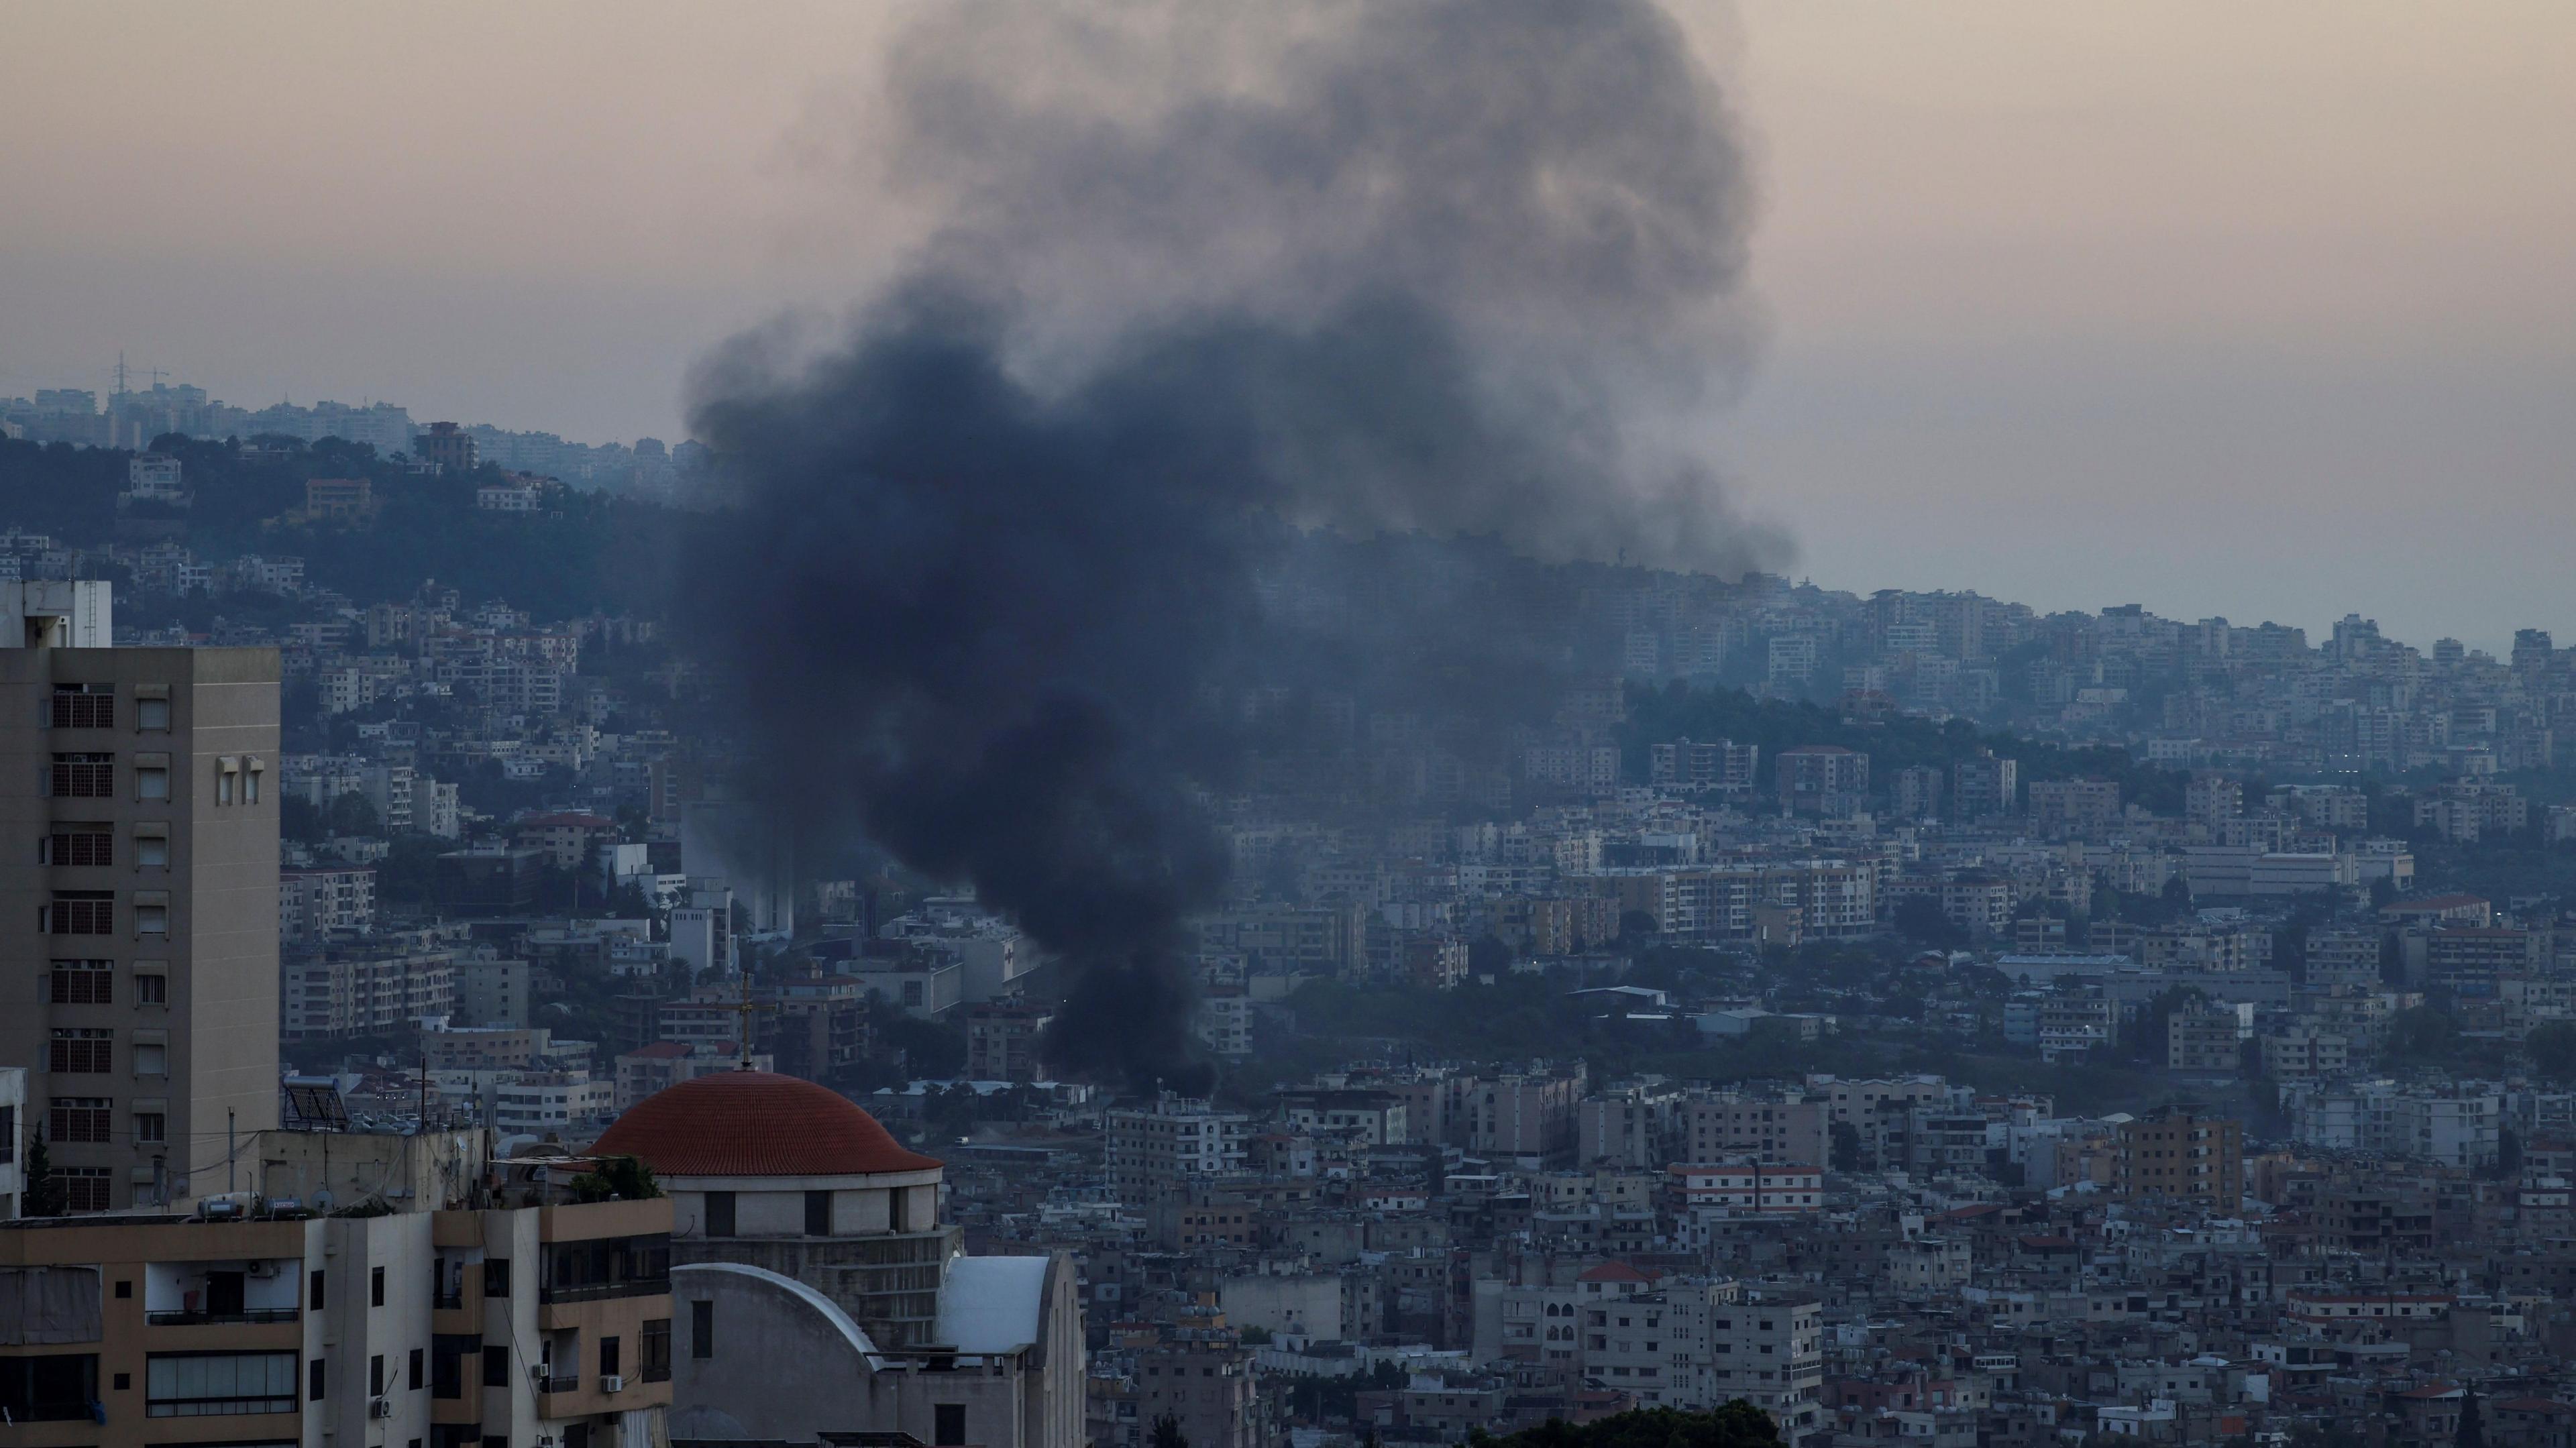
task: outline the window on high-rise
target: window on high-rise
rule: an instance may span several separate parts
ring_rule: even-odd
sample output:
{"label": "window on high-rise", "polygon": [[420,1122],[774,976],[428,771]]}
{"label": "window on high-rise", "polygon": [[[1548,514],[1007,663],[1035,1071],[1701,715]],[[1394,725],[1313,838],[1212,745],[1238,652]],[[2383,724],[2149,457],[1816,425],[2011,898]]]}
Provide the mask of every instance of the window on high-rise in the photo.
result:
{"label": "window on high-rise", "polygon": [[112,729],[114,722],[114,686],[110,684],[56,684],[54,688],[50,718],[51,728]]}

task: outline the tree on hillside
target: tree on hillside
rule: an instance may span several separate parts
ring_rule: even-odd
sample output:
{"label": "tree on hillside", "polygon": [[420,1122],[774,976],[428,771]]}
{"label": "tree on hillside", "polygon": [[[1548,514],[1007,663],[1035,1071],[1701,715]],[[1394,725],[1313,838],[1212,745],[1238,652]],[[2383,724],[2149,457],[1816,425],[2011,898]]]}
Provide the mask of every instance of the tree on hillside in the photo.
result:
{"label": "tree on hillside", "polygon": [[2385,1055],[2392,1060],[2416,1064],[2437,1063],[2449,1058],[2457,1047],[2459,1036],[2458,1024],[2448,1013],[2430,1006],[2418,1006],[2399,1012],[2392,1018],[2386,1040]]}
{"label": "tree on hillside", "polygon": [[2135,1023],[2123,1029],[2122,1052],[2133,1061],[2148,1065],[2163,1065],[2169,1057],[2170,1025],[2172,1015],[2207,998],[2198,987],[2174,987],[2161,992],[2142,1008]]}
{"label": "tree on hillside", "polygon": [[1176,1417],[1169,1415],[1162,1415],[1153,1420],[1148,1441],[1149,1448],[1188,1448],[1188,1442]]}
{"label": "tree on hillside", "polygon": [[2536,1074],[2556,1084],[2576,1080],[2576,1023],[2558,1021],[2533,1027],[2525,1037],[2524,1046]]}
{"label": "tree on hillside", "polygon": [[2454,1448],[2484,1448],[2482,1418],[2478,1396],[2473,1387],[2464,1394],[2454,1442]]}
{"label": "tree on hillside", "polygon": [[1895,908],[1893,922],[1899,933],[1919,945],[1937,949],[1960,949],[1968,944],[1968,934],[1948,917],[1937,900],[1927,895],[1915,895],[1904,899]]}

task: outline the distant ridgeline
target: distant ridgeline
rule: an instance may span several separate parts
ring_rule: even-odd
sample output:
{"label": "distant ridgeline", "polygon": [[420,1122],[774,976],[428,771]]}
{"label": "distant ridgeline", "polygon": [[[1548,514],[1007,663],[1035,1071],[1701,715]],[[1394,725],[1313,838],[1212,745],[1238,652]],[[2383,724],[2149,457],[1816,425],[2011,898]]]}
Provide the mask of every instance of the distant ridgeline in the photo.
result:
{"label": "distant ridgeline", "polygon": [[[149,453],[0,439],[0,532],[47,535],[83,576],[115,579],[138,598],[180,592],[189,576],[174,566],[183,557],[217,564],[247,555],[301,560],[303,586],[337,591],[358,605],[407,597],[432,578],[474,599],[502,597],[547,619],[604,611],[660,615],[668,592],[669,565],[686,515],[670,507],[523,478],[488,464],[442,471],[382,457],[372,445],[337,439],[214,441],[168,437]],[[175,481],[152,457],[177,460]]]}

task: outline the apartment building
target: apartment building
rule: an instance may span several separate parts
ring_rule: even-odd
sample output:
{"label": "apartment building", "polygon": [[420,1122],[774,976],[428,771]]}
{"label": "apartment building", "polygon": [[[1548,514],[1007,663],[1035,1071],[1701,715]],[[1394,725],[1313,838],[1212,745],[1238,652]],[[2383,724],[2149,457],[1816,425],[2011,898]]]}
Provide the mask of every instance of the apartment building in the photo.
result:
{"label": "apartment building", "polygon": [[2054,992],[2039,1001],[2036,1018],[2036,1036],[2042,1059],[2052,1063],[2107,1049],[2117,1041],[2119,1020],[2118,1005],[2096,986]]}
{"label": "apartment building", "polygon": [[37,928],[38,954],[0,983],[0,1062],[29,1069],[29,1096],[73,1211],[97,1211],[173,1201],[220,1179],[228,1139],[277,1124],[279,814],[270,781],[279,745],[279,655],[272,649],[113,649],[112,596],[106,582],[0,582],[0,833],[17,842],[0,853],[0,901]]}
{"label": "apartment building", "polygon": [[1112,1183],[1126,1201],[1143,1203],[1178,1189],[1244,1171],[1251,1120],[1247,1113],[1216,1110],[1205,1101],[1164,1094],[1150,1105],[1110,1110],[1106,1120],[1105,1165]]}
{"label": "apartment building", "polygon": [[2340,1075],[2350,1067],[2348,1041],[2339,1034],[2302,1029],[2267,1035],[2261,1039],[2262,1064],[2265,1077],[2274,1081],[2322,1079]]}
{"label": "apartment building", "polygon": [[1826,1432],[1821,1404],[1823,1373],[1821,1302],[1795,1294],[1784,1296],[1767,1291],[1710,1292],[1705,1302],[1693,1301],[1682,1322],[1686,1329],[1700,1328],[1683,1339],[1685,1355],[1698,1348],[1692,1406],[1710,1410],[1740,1398],[1769,1413],[1783,1442],[1792,1448]]}
{"label": "apartment building", "polygon": [[1717,791],[1730,794],[1750,794],[1758,782],[1759,746],[1726,740],[1700,742],[1685,738],[1650,746],[1650,780],[1657,787],[1697,791]]}
{"label": "apartment building", "polygon": [[1686,1214],[1701,1207],[1722,1208],[1734,1214],[1811,1214],[1824,1210],[1823,1167],[1740,1162],[1736,1163],[1680,1163],[1667,1167],[1667,1197],[1676,1214]]}
{"label": "apartment building", "polygon": [[670,1202],[662,1199],[336,1217],[278,1209],[247,1192],[204,1200],[193,1215],[148,1215],[0,1226],[0,1299],[20,1305],[0,1346],[0,1405],[10,1442],[30,1448],[114,1448],[182,1442],[523,1445],[647,1448],[664,1437],[660,1420],[670,1401]]}
{"label": "apartment building", "polygon": [[1232,1330],[1184,1326],[1164,1328],[1157,1340],[1136,1350],[1138,1397],[1146,1420],[1168,1416],[1178,1421],[1185,1442],[1210,1448],[1253,1448],[1265,1441],[1249,1354]]}
{"label": "apartment building", "polygon": [[1040,1049],[1045,1032],[1054,1017],[1049,1009],[1016,999],[987,1002],[969,1008],[966,1013],[968,1048],[967,1073],[972,1079],[1026,1082],[1038,1080],[1041,1074]]}
{"label": "apartment building", "polygon": [[1192,1010],[1193,1035],[1214,1055],[1231,1059],[1247,1058],[1253,1051],[1254,1002],[1248,989],[1240,985],[1207,986]]}
{"label": "apartment building", "polygon": [[1868,793],[1869,755],[1833,745],[1803,745],[1780,751],[1775,757],[1775,788],[1783,811],[1830,814],[1856,803]]}
{"label": "apartment building", "polygon": [[1411,1139],[1402,1099],[1390,1092],[1367,1089],[1310,1089],[1279,1092],[1280,1121],[1297,1131],[1313,1135],[1334,1137],[1367,1147],[1403,1144]]}
{"label": "apartment building", "polygon": [[367,868],[338,868],[283,871],[280,879],[279,932],[282,943],[297,944],[337,934],[362,934],[373,930],[375,918],[375,870]]}
{"label": "apartment building", "polygon": [[2096,778],[2033,781],[2027,788],[2028,812],[2034,829],[2052,838],[2099,838],[2118,821],[2121,805],[2120,790],[2117,782]]}
{"label": "apartment building", "polygon": [[1470,1103],[1469,1148],[1474,1151],[1547,1164],[1570,1163],[1579,1144],[1578,1107],[1589,1079],[1580,1065],[1568,1070],[1545,1069],[1503,1075],[1481,1083]]}
{"label": "apartment building", "polygon": [[[621,1114],[654,1094],[704,1075],[743,1068],[742,1054],[733,1045],[656,1041],[616,1056],[614,1063],[614,1109]],[[756,1053],[749,1058],[750,1070],[765,1072],[773,1070],[773,1057]]]}
{"label": "apartment building", "polygon": [[2243,1042],[2251,1036],[2252,1007],[2203,1001],[2176,1011],[2167,1020],[2167,1065],[2171,1070],[2208,1074],[2236,1074],[2242,1066]]}
{"label": "apartment building", "polygon": [[1589,1167],[1653,1169],[1670,1159],[1683,1094],[1677,1087],[1628,1085],[1583,1100],[1578,1107],[1576,1163]]}
{"label": "apartment building", "polygon": [[2196,1115],[2182,1108],[2166,1108],[2118,1125],[2112,1187],[2114,1195],[2125,1201],[2154,1198],[2191,1201],[2222,1212],[2234,1210],[2244,1191],[2242,1121]]}
{"label": "apartment building", "polygon": [[329,944],[285,959],[279,965],[281,1028],[286,1039],[296,1041],[399,1034],[416,1028],[424,1018],[449,1015],[455,1003],[454,955],[422,931],[394,938]]}
{"label": "apartment building", "polygon": [[2305,985],[2318,990],[2347,986],[2368,990],[2378,988],[2382,982],[2382,936],[2376,931],[2345,929],[2311,929],[2306,936]]}
{"label": "apartment building", "polygon": [[2018,761],[1994,757],[1992,750],[1981,750],[1977,757],[1959,761],[1952,766],[1952,812],[1959,820],[1973,820],[2012,812],[2018,797]]}
{"label": "apartment building", "polygon": [[1731,1091],[1695,1094],[1680,1109],[1679,1147],[1688,1161],[1703,1162],[1742,1158],[1773,1166],[1823,1166],[1829,1160],[1831,1111],[1827,1103],[1817,1100],[1797,1101],[1746,1096]]}
{"label": "apartment building", "polygon": [[1583,1376],[1602,1386],[1634,1395],[1640,1406],[1709,1411],[1739,1398],[1771,1415],[1784,1443],[1796,1445],[1821,1428],[1823,1367],[1821,1303],[1745,1292],[1732,1280],[1681,1279],[1665,1281],[1652,1290],[1582,1302],[1579,1309]]}

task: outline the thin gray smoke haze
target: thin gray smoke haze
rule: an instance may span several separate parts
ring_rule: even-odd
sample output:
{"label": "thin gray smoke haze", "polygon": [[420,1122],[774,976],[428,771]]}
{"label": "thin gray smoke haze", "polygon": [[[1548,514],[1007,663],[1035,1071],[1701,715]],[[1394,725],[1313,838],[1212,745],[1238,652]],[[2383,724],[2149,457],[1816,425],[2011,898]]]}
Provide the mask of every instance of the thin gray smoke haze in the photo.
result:
{"label": "thin gray smoke haze", "polygon": [[893,48],[888,122],[873,136],[885,178],[942,219],[915,262],[820,359],[788,364],[760,337],[722,351],[703,368],[696,418],[739,490],[701,556],[706,642],[740,671],[747,743],[807,827],[842,816],[924,874],[971,881],[1074,973],[1047,1052],[1058,1069],[1138,1083],[1178,1077],[1188,1054],[1184,924],[1223,890],[1224,860],[1192,791],[1228,785],[1245,744],[1212,695],[1293,672],[1308,686],[1474,626],[1455,612],[1326,637],[1265,610],[1263,594],[1303,554],[1300,533],[1481,535],[1535,558],[1627,559],[1731,574],[1780,556],[1780,539],[1735,517],[1709,469],[1660,445],[1672,418],[1723,400],[1749,349],[1741,296],[1750,190],[1726,108],[1667,15],[1640,0],[1426,0],[1422,3],[1131,7],[1075,13],[1007,3],[944,6]]}

